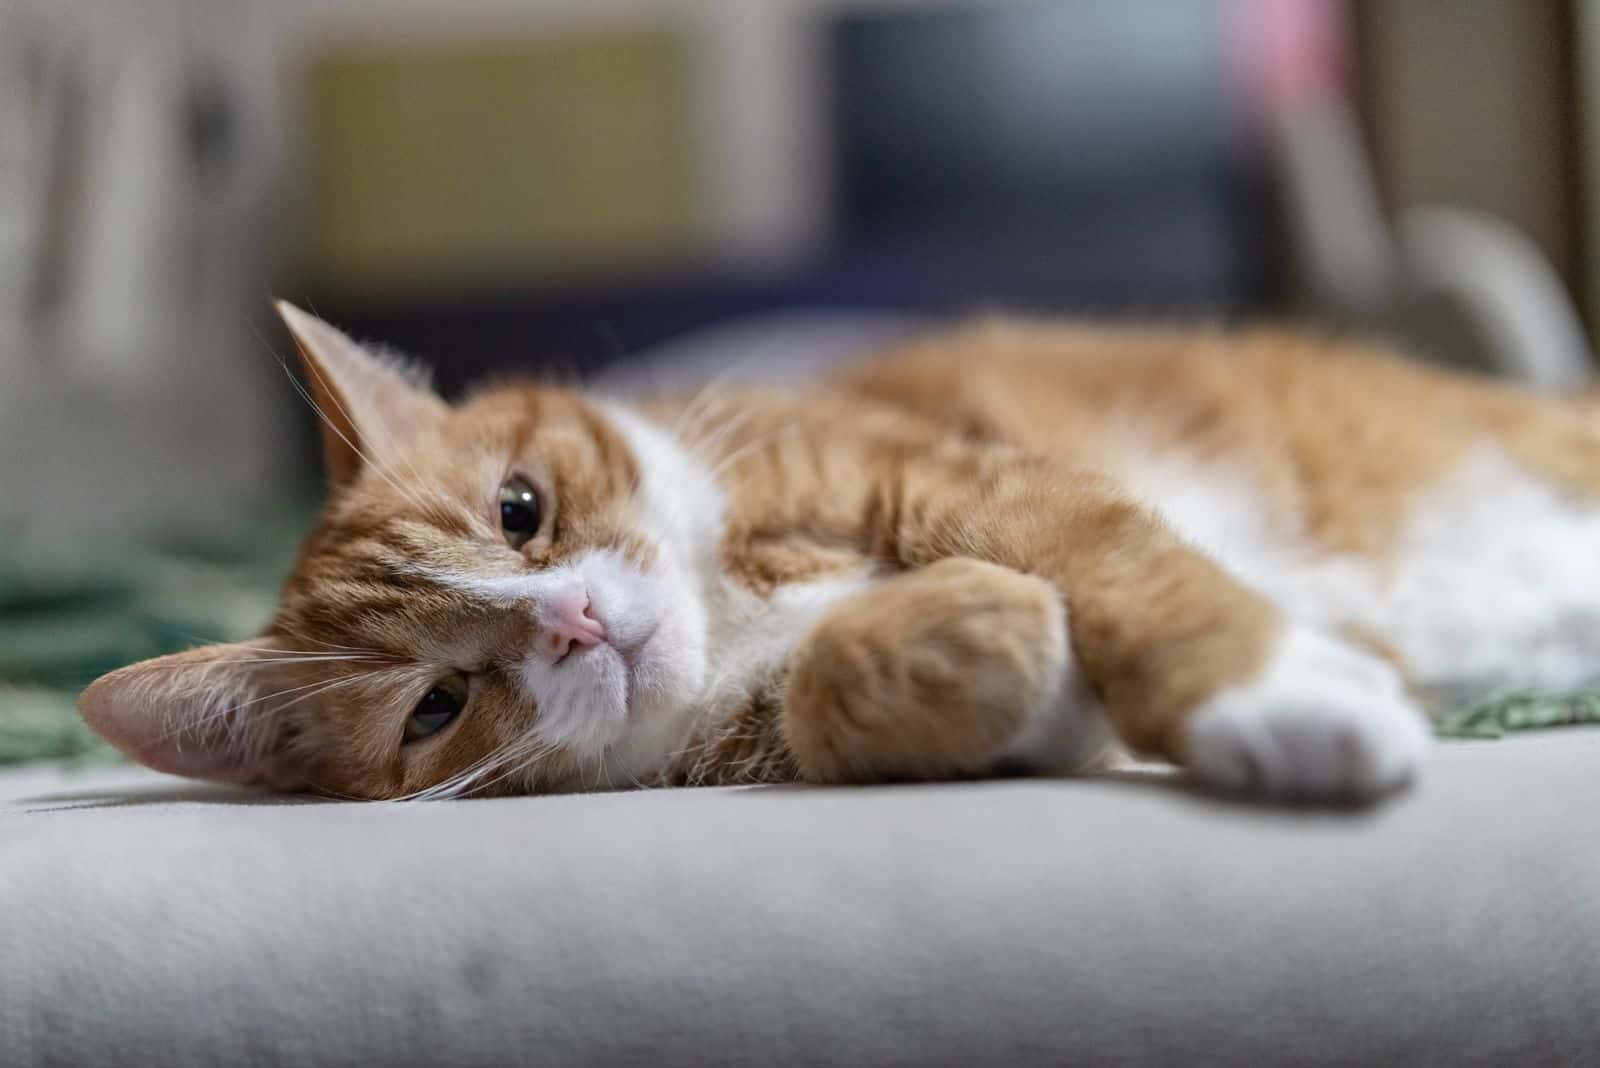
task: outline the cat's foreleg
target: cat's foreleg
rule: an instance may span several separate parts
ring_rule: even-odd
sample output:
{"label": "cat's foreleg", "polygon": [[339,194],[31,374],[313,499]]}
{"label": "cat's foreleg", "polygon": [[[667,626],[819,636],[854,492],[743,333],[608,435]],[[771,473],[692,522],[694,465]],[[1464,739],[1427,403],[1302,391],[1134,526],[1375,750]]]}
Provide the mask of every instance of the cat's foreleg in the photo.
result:
{"label": "cat's foreleg", "polygon": [[984,773],[1008,765],[1039,771],[1076,771],[1104,749],[1109,739],[1099,707],[1074,665],[1062,597],[1050,581],[973,559],[951,558],[895,577],[833,607],[799,645],[791,657],[783,721],[784,734],[803,777],[815,782],[854,782],[898,778],[936,778]]}
{"label": "cat's foreleg", "polygon": [[924,567],[951,557],[974,557],[1046,579],[1064,596],[1072,671],[1080,672],[1103,703],[1113,729],[1132,749],[1166,756],[1216,787],[1314,799],[1358,799],[1380,795],[1410,780],[1425,757],[1430,731],[1391,666],[1371,653],[1285,617],[1265,598],[1242,585],[1112,483],[1032,456],[958,453],[920,457],[904,465],[891,485],[894,498],[883,512],[894,519],[882,542],[908,567]]}

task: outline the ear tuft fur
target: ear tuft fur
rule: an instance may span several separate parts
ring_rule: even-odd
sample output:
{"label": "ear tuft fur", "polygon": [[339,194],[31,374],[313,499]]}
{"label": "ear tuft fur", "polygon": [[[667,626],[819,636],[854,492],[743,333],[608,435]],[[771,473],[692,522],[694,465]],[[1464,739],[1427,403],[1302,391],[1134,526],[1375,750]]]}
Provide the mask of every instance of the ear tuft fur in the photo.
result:
{"label": "ear tuft fur", "polygon": [[443,415],[447,407],[431,389],[425,368],[389,350],[373,350],[362,346],[331,325],[281,299],[274,304],[294,340],[300,354],[309,393],[321,421],[325,462],[332,483],[339,487],[353,481],[367,463],[383,464],[387,455]]}

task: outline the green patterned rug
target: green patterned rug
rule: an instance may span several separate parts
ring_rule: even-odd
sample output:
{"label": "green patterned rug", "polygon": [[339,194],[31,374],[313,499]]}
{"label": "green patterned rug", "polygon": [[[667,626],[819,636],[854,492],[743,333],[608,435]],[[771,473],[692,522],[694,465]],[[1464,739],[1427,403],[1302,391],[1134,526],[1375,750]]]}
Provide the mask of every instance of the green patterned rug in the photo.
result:
{"label": "green patterned rug", "polygon": [[76,545],[26,538],[0,549],[0,765],[45,760],[87,764],[120,758],[84,727],[75,710],[75,694],[100,674],[128,663],[209,642],[239,640],[255,635],[268,620],[308,512],[303,506],[289,506],[239,531],[180,544],[169,542],[139,546]]}
{"label": "green patterned rug", "polygon": [[1574,725],[1600,723],[1600,689],[1585,689],[1561,692],[1526,689],[1503,692],[1463,706],[1442,717],[1436,725],[1436,732],[1440,737],[1458,738],[1496,739],[1511,731]]}

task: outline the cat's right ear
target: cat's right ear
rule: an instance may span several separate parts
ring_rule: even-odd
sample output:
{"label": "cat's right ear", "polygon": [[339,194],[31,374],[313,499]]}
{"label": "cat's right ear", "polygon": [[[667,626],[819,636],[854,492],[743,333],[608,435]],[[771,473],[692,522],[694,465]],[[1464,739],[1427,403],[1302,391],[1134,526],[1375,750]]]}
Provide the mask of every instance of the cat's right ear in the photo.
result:
{"label": "cat's right ear", "polygon": [[367,463],[385,464],[385,454],[444,415],[447,406],[428,385],[425,374],[390,357],[368,350],[328,323],[282,300],[274,302],[299,351],[311,397],[320,418],[324,459],[332,485],[337,487],[351,482]]}

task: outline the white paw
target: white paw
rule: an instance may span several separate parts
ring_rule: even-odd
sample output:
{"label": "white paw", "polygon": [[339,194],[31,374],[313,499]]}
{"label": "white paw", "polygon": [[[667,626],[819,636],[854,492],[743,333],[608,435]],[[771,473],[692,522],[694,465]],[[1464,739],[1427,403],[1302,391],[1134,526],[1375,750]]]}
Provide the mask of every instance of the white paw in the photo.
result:
{"label": "white paw", "polygon": [[1401,787],[1418,773],[1430,745],[1431,730],[1420,710],[1407,696],[1397,674],[1388,662],[1312,629],[1294,624],[1284,635],[1262,675],[1252,683],[1215,696],[1194,713],[1186,730],[1189,769],[1204,782],[1223,789],[1310,800],[1367,800]]}

